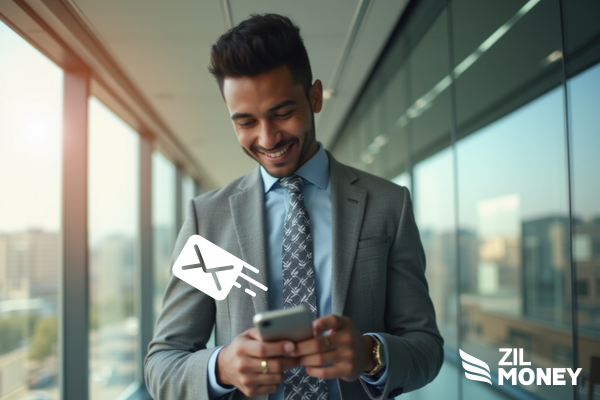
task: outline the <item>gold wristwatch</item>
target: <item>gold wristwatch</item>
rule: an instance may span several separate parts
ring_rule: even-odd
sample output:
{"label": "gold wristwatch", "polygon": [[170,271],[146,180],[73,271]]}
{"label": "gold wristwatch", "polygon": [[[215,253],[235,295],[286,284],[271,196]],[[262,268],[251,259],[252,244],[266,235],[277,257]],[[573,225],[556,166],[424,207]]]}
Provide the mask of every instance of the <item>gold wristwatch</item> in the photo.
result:
{"label": "gold wristwatch", "polygon": [[364,374],[368,376],[373,376],[377,374],[386,367],[386,363],[385,354],[385,350],[381,342],[377,337],[373,335],[368,335],[373,339],[374,343],[373,348],[373,358],[375,361],[375,365],[373,369]]}

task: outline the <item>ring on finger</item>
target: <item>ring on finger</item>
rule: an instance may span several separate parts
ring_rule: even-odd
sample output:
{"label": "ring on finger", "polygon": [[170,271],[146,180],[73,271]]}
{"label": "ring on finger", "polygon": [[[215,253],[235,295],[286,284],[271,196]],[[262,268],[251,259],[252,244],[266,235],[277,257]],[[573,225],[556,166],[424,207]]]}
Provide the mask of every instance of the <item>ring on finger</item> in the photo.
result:
{"label": "ring on finger", "polygon": [[268,372],[267,360],[263,359],[262,361],[261,359],[261,369],[263,374],[269,373]]}

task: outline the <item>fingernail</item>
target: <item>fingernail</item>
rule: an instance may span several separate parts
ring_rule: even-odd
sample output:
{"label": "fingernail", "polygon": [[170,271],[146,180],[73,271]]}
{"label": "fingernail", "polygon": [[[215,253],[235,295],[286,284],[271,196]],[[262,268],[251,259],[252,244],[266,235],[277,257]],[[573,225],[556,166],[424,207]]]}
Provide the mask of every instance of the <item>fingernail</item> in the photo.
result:
{"label": "fingernail", "polygon": [[286,343],[284,346],[284,350],[286,353],[290,353],[294,351],[295,347],[293,343]]}

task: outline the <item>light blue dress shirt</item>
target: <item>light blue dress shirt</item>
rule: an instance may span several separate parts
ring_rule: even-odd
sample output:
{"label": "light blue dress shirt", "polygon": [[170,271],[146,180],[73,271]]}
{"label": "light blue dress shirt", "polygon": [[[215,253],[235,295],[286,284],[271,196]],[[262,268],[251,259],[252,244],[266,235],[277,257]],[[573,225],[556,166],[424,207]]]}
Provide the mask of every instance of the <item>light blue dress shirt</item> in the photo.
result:
{"label": "light blue dress shirt", "polygon": [[[329,315],[332,309],[332,222],[329,159],[320,142],[319,151],[295,172],[305,180],[302,192],[310,220],[313,243],[313,253],[318,309],[318,317]],[[282,249],[283,231],[285,219],[289,206],[290,195],[288,190],[279,185],[278,178],[271,176],[261,165],[260,169],[265,195],[265,226],[267,234],[267,262],[269,309],[283,309]],[[214,352],[209,361],[208,371],[209,391],[212,399],[219,398],[236,389],[219,386],[216,377],[216,360],[221,347]],[[376,379],[361,374],[361,379],[377,388],[384,389],[388,374],[386,370]],[[330,400],[339,400],[340,396],[337,379],[327,380]],[[270,400],[283,400],[283,381],[277,391],[269,396]],[[381,335],[371,334],[378,337],[384,347],[387,359],[389,359],[387,345]]]}

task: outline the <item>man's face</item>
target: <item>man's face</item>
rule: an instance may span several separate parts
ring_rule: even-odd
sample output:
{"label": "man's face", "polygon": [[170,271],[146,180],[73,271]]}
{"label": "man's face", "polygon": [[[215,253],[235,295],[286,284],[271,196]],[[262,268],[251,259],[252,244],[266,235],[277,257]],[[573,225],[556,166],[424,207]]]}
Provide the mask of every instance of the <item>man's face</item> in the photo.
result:
{"label": "man's face", "polygon": [[322,86],[319,79],[310,87],[308,99],[302,85],[294,83],[290,71],[285,65],[254,77],[226,77],[223,84],[223,94],[230,113],[238,141],[246,153],[257,161],[274,177],[284,177],[292,174],[319,149],[316,142],[313,113],[318,113],[322,106]]}

